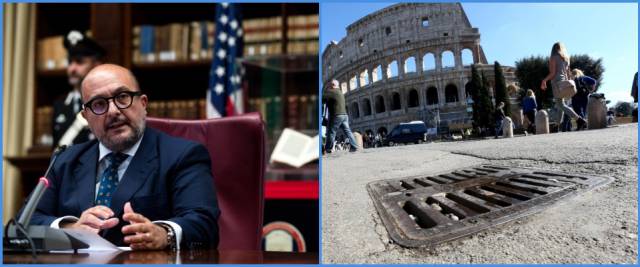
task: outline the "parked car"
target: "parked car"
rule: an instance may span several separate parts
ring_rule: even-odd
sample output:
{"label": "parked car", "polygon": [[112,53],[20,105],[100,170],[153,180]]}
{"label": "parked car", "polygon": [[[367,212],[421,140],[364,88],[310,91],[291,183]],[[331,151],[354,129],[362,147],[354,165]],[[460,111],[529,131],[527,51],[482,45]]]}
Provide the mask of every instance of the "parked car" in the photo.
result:
{"label": "parked car", "polygon": [[420,121],[415,121],[407,123],[401,123],[392,129],[392,131],[387,135],[383,141],[383,145],[392,146],[399,144],[421,143],[427,141],[427,128],[424,122]]}

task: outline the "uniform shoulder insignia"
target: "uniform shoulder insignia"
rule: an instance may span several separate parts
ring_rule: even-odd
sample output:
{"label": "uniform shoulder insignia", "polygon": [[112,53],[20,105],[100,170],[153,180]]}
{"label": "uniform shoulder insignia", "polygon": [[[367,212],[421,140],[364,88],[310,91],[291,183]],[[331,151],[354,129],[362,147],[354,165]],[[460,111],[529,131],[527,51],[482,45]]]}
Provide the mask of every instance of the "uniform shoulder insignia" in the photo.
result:
{"label": "uniform shoulder insignia", "polygon": [[61,115],[57,116],[56,121],[56,123],[62,123],[66,122],[66,116],[63,114],[59,114]]}

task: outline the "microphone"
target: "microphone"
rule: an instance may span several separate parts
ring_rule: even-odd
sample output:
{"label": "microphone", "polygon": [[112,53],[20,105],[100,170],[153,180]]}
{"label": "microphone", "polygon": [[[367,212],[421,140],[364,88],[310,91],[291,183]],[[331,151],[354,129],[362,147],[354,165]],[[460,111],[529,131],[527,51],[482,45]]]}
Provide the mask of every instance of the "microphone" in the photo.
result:
{"label": "microphone", "polygon": [[3,242],[3,250],[6,252],[31,252],[33,258],[36,258],[36,251],[65,250],[73,249],[76,253],[78,249],[90,247],[89,245],[67,233],[60,229],[56,229],[43,225],[30,225],[30,221],[33,214],[36,209],[41,198],[49,185],[48,176],[58,157],[66,148],[66,146],[60,146],[53,154],[49,165],[44,176],[40,178],[38,183],[29,198],[17,221],[12,218],[5,227]]}
{"label": "microphone", "polygon": [[49,186],[49,182],[47,178],[59,154],[63,152],[67,148],[66,144],[57,148],[53,154],[48,167],[43,177],[40,177],[39,181],[32,193],[30,198],[24,208],[22,213],[18,219],[18,223],[24,226],[29,224],[32,216],[45,190]]}

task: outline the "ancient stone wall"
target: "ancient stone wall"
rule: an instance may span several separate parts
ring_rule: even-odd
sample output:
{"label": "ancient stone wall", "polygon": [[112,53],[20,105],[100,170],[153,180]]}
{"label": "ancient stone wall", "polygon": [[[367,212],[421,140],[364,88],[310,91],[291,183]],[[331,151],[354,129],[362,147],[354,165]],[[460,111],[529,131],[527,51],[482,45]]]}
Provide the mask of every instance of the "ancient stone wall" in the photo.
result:
{"label": "ancient stone wall", "polygon": [[[476,64],[486,77],[493,81],[493,64],[489,65],[480,44],[480,34],[478,28],[473,28],[459,3],[403,3],[394,5],[368,15],[347,27],[347,36],[338,42],[332,42],[323,53],[323,83],[327,85],[332,78],[338,80],[345,96],[352,129],[363,133],[388,132],[399,123],[417,120],[425,121],[429,127],[438,127],[446,129],[471,127],[470,111],[465,86],[470,79],[471,73],[470,64]],[[515,82],[514,67],[503,67],[507,85]]]}

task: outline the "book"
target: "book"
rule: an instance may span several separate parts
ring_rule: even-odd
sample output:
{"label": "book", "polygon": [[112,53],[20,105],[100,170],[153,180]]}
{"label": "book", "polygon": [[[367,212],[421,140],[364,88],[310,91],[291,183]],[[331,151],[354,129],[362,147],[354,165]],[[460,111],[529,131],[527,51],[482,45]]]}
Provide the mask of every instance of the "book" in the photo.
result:
{"label": "book", "polygon": [[212,59],[212,49],[214,41],[215,27],[215,23],[208,21],[193,21],[186,23],[173,23],[162,25],[137,25],[132,27],[132,61],[135,63],[178,62],[194,61]]}
{"label": "book", "polygon": [[34,135],[36,139],[36,143],[39,145],[51,145],[53,142],[52,132],[53,130],[52,120],[53,112],[53,106],[44,106],[36,108],[35,115],[36,125],[34,131]]}
{"label": "book", "polygon": [[134,26],[132,29],[132,59],[133,63],[141,63],[142,61],[140,49],[141,26]]}
{"label": "book", "polygon": [[310,95],[309,98],[309,103],[310,104],[306,105],[307,110],[306,115],[307,115],[306,120],[305,120],[307,124],[305,128],[310,129],[317,129],[318,125],[318,115],[319,117],[318,110],[318,99],[317,95]]}
{"label": "book", "polygon": [[67,53],[65,49],[63,44],[64,36],[61,35],[39,39],[37,43],[36,54],[37,61],[36,63],[39,70],[50,70],[63,69],[67,67],[68,63]]}
{"label": "book", "polygon": [[289,16],[287,19],[287,49],[286,53],[291,54],[317,54],[319,50],[318,40],[319,36],[318,15],[303,15]]}
{"label": "book", "polygon": [[311,137],[296,131],[289,128],[285,128],[279,138],[270,158],[270,163],[278,162],[298,168],[319,158],[319,136]]}
{"label": "book", "polygon": [[200,52],[202,49],[202,38],[201,23],[195,21],[190,23],[190,35],[189,39],[190,45],[189,49],[190,53],[189,55],[189,59],[193,61],[198,60],[202,57]]}
{"label": "book", "polygon": [[164,118],[193,120],[198,119],[206,119],[206,99],[194,99],[192,100],[182,100],[160,101],[150,101],[147,107],[148,116],[151,117]]}
{"label": "book", "polygon": [[286,98],[288,98],[287,109],[287,126],[291,128],[300,129],[300,115],[299,108],[300,100],[299,96],[295,95],[290,95]]}
{"label": "book", "polygon": [[155,28],[151,25],[141,25],[140,28],[140,46],[139,44],[141,62],[147,63],[151,63],[155,62],[156,58],[155,51]]}
{"label": "book", "polygon": [[244,56],[250,57],[255,56],[274,55],[283,53],[281,41],[283,38],[283,33],[282,16],[276,16],[274,17],[247,19],[243,21],[244,43]]}

